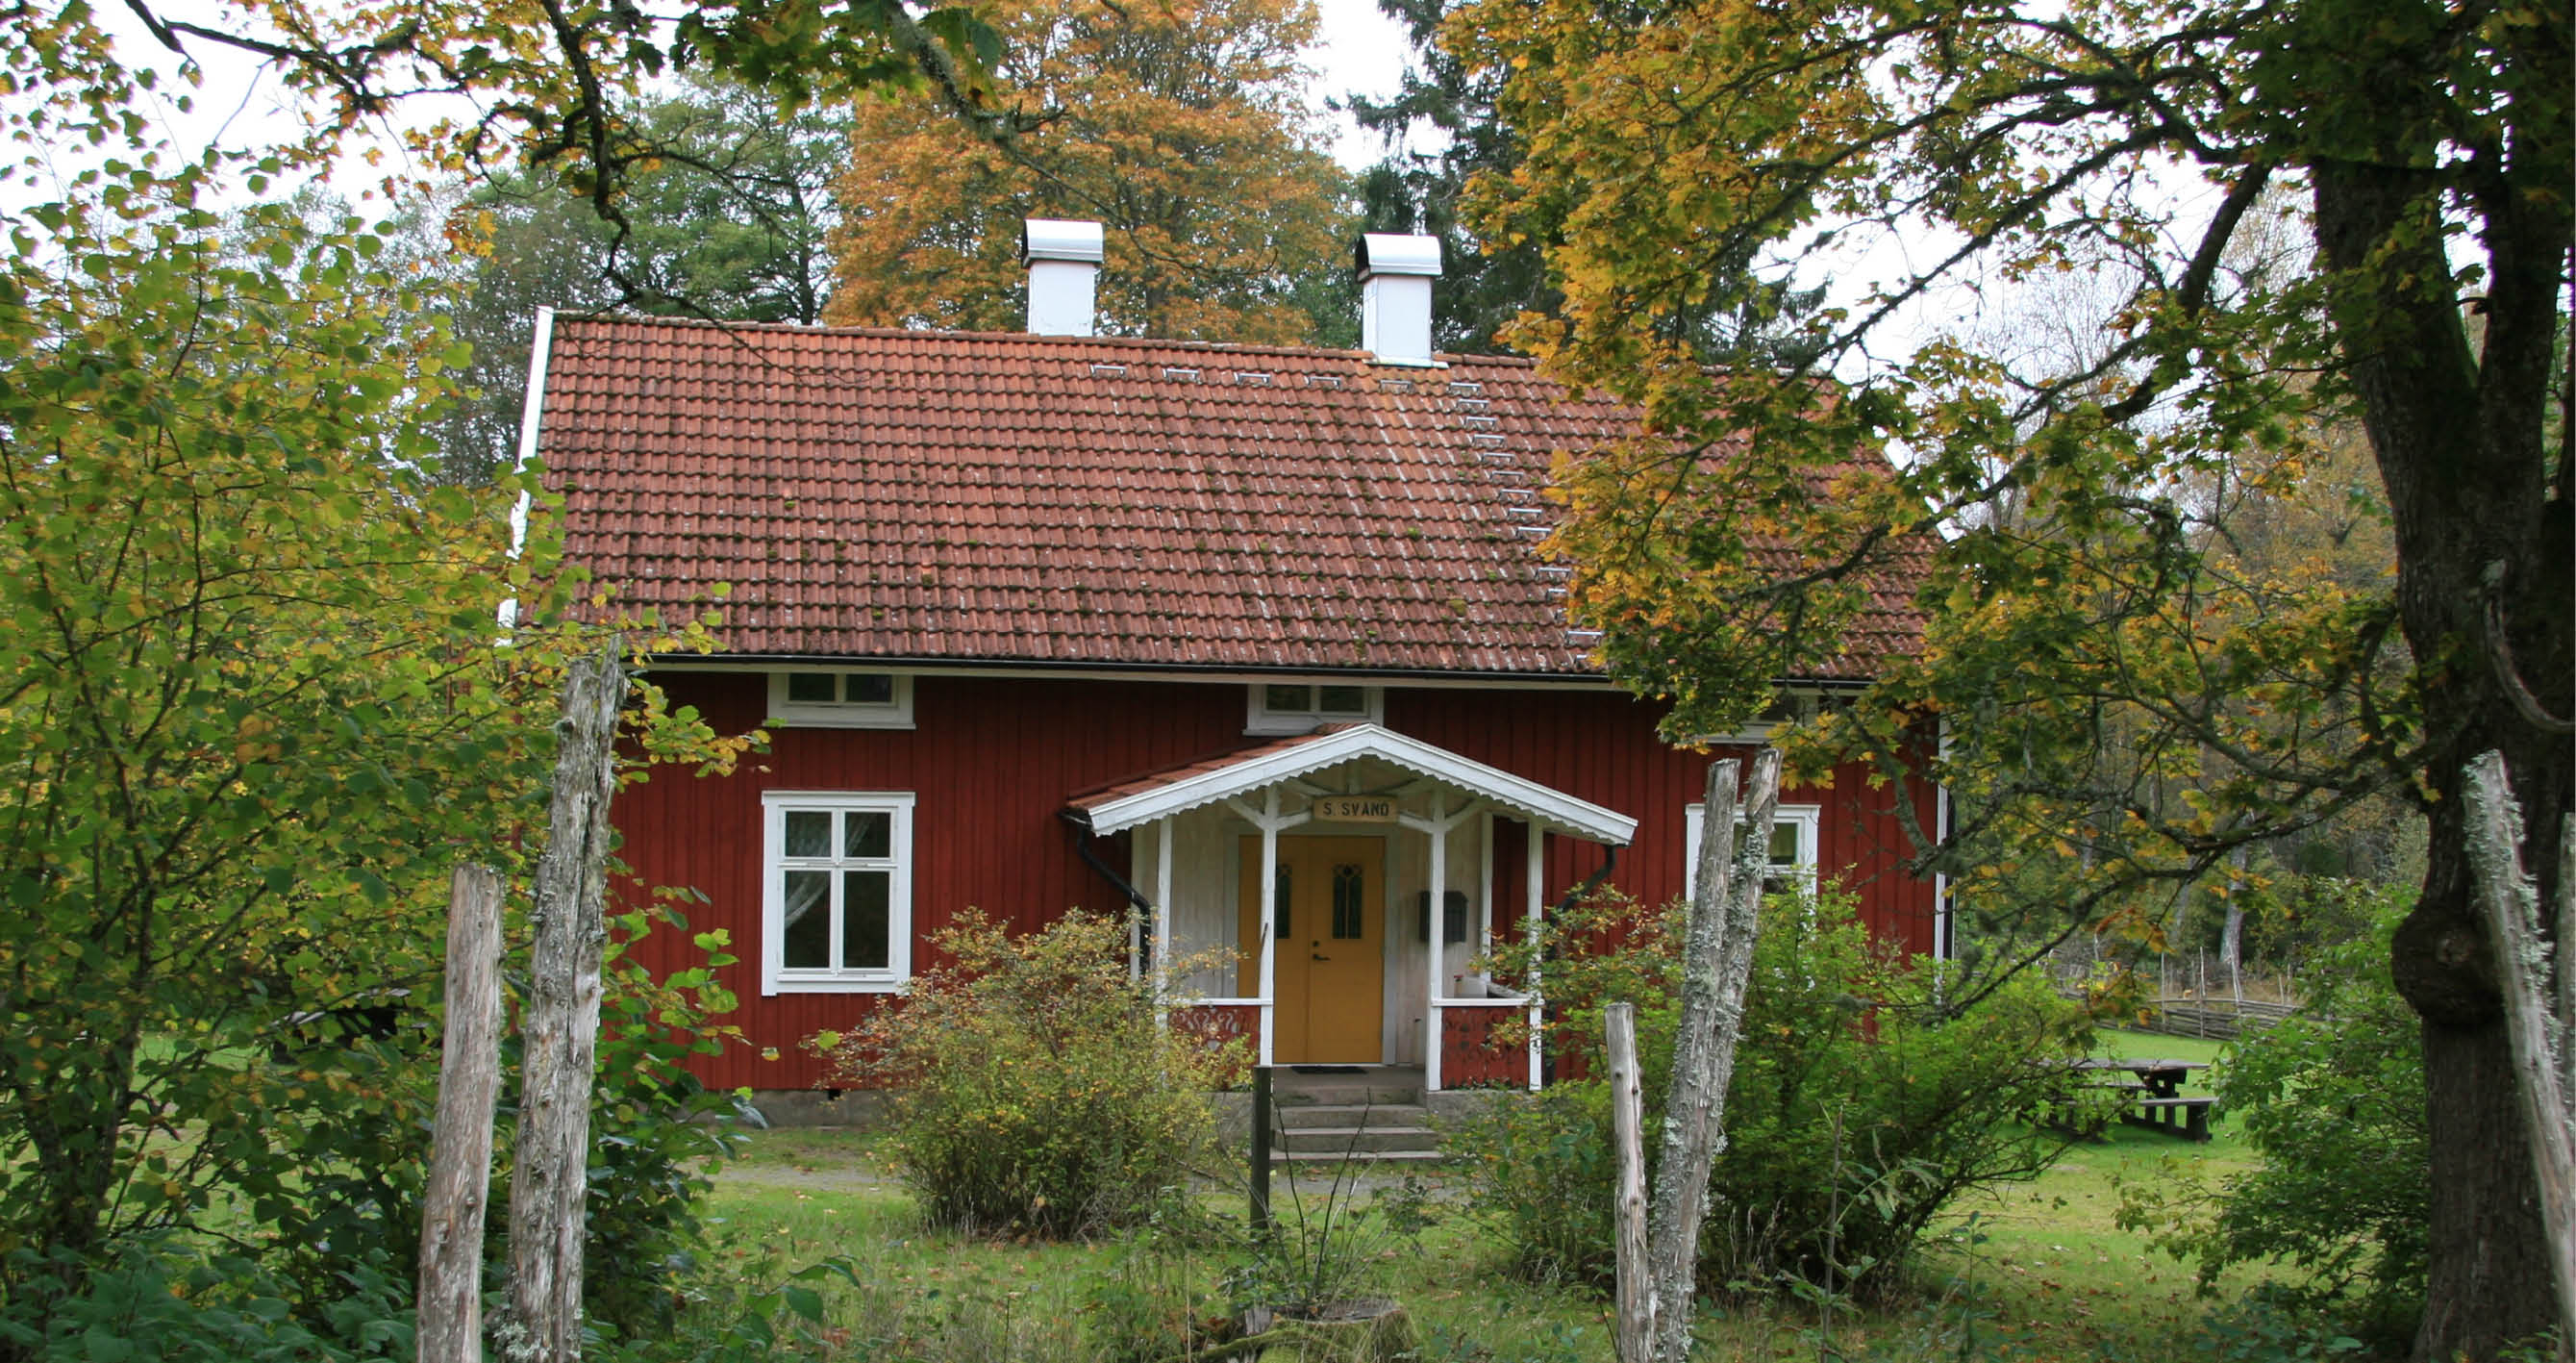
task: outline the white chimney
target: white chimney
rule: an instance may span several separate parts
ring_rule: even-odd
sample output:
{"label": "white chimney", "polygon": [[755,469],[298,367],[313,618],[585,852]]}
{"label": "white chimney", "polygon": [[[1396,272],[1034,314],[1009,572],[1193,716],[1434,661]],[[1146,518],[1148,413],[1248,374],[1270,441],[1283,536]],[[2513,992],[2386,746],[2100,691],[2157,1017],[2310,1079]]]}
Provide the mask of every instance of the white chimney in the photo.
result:
{"label": "white chimney", "polygon": [[1441,273],[1440,243],[1435,236],[1362,234],[1356,250],[1356,268],[1362,283],[1363,345],[1379,363],[1434,368],[1432,329],[1432,280]]}
{"label": "white chimney", "polygon": [[1099,222],[1040,219],[1026,219],[1023,232],[1023,261],[1029,267],[1027,331],[1040,335],[1089,336],[1095,334],[1095,281],[1104,253],[1104,230]]}

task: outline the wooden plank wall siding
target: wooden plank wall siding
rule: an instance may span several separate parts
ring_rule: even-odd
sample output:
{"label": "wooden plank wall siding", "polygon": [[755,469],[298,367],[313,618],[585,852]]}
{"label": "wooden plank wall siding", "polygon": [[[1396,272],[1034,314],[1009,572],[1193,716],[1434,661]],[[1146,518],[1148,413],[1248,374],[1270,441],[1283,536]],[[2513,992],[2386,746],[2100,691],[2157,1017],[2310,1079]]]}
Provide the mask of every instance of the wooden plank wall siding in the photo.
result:
{"label": "wooden plank wall siding", "polygon": [[[772,1089],[822,1086],[825,1068],[799,1044],[817,1030],[849,1028],[881,995],[759,994],[761,792],[774,789],[914,792],[913,926],[917,936],[940,929],[970,905],[1025,932],[1076,906],[1113,913],[1123,905],[1118,892],[1080,860],[1059,811],[1070,794],[1261,741],[1243,734],[1246,692],[1242,683],[921,677],[916,680],[913,730],[774,728],[770,752],[748,757],[730,777],[699,777],[674,769],[619,794],[615,812],[632,895],[639,884],[695,888],[710,901],[684,908],[693,930],[730,929],[740,963],[724,972],[749,1043],[695,1066],[710,1086]],[[1655,709],[1613,692],[1389,688],[1385,710],[1387,727],[1641,819],[1636,845],[1621,853],[1614,883],[1649,903],[1680,894],[1684,807],[1700,797],[1708,756],[1668,748],[1654,738]],[[1906,840],[1890,809],[1895,795],[1845,768],[1828,788],[1784,791],[1784,802],[1822,804],[1821,865],[1847,876],[1874,931],[1920,952],[1933,947],[1933,887],[1903,874]],[[766,716],[766,682],[757,673],[661,673],[674,704],[694,705],[726,733],[755,727]],[[1520,917],[1521,828],[1504,822],[1495,841],[1497,926]],[[1551,836],[1546,864],[1550,898],[1599,869],[1602,848]],[[637,952],[647,966],[667,970],[689,963],[687,937],[668,933]],[[1123,836],[1098,849],[1111,866],[1129,865]],[[1926,829],[1934,822],[1929,788],[1911,791]]]}
{"label": "wooden plank wall siding", "polygon": [[1442,1010],[1442,1081],[1445,1088],[1525,1088],[1529,1079],[1529,1059],[1526,1045],[1504,1045],[1494,1034],[1507,1023],[1526,1023],[1527,1011],[1514,1008],[1478,1007]]}

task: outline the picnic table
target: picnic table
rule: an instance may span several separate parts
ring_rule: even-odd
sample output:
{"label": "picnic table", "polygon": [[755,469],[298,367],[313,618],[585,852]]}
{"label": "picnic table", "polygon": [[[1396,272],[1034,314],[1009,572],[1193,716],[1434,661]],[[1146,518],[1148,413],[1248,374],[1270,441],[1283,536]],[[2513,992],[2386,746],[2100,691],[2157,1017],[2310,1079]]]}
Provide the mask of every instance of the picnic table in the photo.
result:
{"label": "picnic table", "polygon": [[2193,1072],[2208,1068],[2208,1063],[2175,1059],[2086,1057],[2069,1062],[2069,1069],[2123,1077],[2099,1079],[2096,1086],[2121,1090],[2134,1098],[2131,1108],[2121,1114],[2122,1122],[2195,1141],[2209,1140],[2209,1112],[2215,1100],[2206,1096],[2182,1096],[2178,1090]]}

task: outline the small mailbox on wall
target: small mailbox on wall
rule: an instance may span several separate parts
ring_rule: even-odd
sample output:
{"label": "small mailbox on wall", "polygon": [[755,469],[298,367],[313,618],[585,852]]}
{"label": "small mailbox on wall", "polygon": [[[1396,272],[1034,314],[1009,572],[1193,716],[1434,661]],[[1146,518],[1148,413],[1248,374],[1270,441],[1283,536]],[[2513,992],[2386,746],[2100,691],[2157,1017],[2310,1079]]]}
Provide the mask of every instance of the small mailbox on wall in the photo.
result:
{"label": "small mailbox on wall", "polygon": [[[1452,889],[1445,892],[1442,937],[1445,943],[1461,943],[1468,941],[1469,923],[1468,913],[1469,899],[1464,891]],[[1415,915],[1418,942],[1428,943],[1430,939],[1429,891],[1425,890],[1415,894]]]}

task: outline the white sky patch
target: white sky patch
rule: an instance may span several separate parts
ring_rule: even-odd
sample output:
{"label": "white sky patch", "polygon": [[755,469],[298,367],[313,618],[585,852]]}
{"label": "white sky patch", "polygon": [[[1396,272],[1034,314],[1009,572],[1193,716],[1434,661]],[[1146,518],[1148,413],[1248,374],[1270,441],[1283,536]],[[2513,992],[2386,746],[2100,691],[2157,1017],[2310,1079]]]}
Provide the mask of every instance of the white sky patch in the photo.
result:
{"label": "white sky patch", "polygon": [[1382,12],[1374,0],[1315,0],[1320,20],[1317,44],[1308,52],[1317,74],[1310,96],[1334,134],[1333,157],[1346,169],[1357,171],[1381,160],[1385,150],[1378,137],[1359,128],[1348,112],[1326,109],[1326,101],[1342,101],[1354,93],[1385,100],[1398,92],[1412,49],[1406,26]]}

